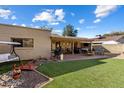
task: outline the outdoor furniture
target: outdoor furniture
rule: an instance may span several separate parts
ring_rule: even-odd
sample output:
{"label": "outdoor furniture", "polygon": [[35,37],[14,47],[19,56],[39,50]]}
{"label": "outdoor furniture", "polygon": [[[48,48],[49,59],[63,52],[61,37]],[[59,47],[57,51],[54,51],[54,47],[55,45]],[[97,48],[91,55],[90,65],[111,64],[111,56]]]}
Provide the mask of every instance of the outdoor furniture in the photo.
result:
{"label": "outdoor furniture", "polygon": [[33,64],[23,64],[18,67],[22,70],[34,70],[36,66]]}
{"label": "outdoor furniture", "polygon": [[14,61],[15,60],[19,60],[20,62],[20,57],[16,54],[15,50],[14,45],[20,45],[20,43],[16,42],[10,42],[0,41],[0,44],[5,44],[13,46],[12,47],[11,51],[9,52],[11,53],[1,54],[0,55],[0,63]]}
{"label": "outdoor furniture", "polygon": [[89,56],[93,56],[94,55],[93,52],[89,52],[85,55]]}
{"label": "outdoor furniture", "polygon": [[81,48],[81,50],[83,54],[87,54],[88,52],[88,48]]}
{"label": "outdoor furniture", "polygon": [[95,54],[98,55],[104,55],[104,49],[100,48],[96,48],[95,50]]}

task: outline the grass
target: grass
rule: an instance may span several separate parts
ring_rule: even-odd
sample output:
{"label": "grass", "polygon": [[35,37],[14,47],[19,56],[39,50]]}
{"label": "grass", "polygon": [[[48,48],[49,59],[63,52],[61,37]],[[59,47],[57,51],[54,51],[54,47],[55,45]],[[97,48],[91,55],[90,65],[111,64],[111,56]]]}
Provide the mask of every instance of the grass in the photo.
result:
{"label": "grass", "polygon": [[80,88],[106,88],[115,88],[113,87],[122,88],[120,87],[124,88],[124,60],[114,59],[97,59],[93,60],[87,60],[71,61],[69,62],[53,63],[54,62],[50,63],[44,64],[38,67],[38,70],[43,73],[55,79],[53,81],[45,86],[51,88],[51,87],[58,88],[75,88],[73,87]]}
{"label": "grass", "polygon": [[[7,72],[11,70],[12,70],[13,65],[15,64],[19,65],[20,63],[19,61],[14,61],[12,62],[8,62],[0,63],[0,74],[6,73]],[[26,62],[26,61],[21,61],[21,63],[27,63]]]}

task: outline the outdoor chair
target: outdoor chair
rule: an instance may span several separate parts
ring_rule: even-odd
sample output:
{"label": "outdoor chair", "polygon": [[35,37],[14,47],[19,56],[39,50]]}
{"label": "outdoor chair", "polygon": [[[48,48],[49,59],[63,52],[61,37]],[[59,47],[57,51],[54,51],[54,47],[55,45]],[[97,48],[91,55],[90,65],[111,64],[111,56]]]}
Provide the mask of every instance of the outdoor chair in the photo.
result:
{"label": "outdoor chair", "polygon": [[100,48],[96,48],[98,49],[95,49],[95,54],[98,55],[104,55],[104,49]]}

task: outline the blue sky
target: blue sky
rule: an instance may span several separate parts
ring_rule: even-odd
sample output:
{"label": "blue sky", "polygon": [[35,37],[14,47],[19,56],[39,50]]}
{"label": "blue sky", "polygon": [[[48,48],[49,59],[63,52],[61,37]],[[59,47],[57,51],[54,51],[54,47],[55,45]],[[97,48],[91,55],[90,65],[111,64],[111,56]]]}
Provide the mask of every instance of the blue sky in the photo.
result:
{"label": "blue sky", "polygon": [[22,6],[20,5],[16,6],[10,5],[12,6],[0,6],[0,23],[16,25],[31,27],[38,28],[42,26],[47,26],[51,28],[53,28],[53,33],[56,33],[61,34],[63,30],[63,29],[67,24],[71,24],[76,28],[74,29],[78,29],[78,36],[81,37],[86,37],[90,38],[94,37],[98,34],[111,33],[109,32],[116,31],[124,30],[124,6],[109,5],[105,6],[101,5],[97,6],[93,5],[61,5],[63,6],[57,5],[46,5]]}

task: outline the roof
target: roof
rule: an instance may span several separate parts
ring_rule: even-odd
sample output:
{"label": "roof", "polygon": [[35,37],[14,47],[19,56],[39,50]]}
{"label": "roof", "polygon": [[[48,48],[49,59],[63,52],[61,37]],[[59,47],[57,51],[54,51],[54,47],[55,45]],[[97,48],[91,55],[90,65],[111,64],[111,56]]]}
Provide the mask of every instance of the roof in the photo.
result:
{"label": "roof", "polygon": [[120,44],[116,41],[105,41],[101,44]]}
{"label": "roof", "polygon": [[89,42],[93,40],[91,39],[81,37],[77,37],[65,36],[61,36],[56,34],[52,34],[51,37],[53,39],[57,39],[66,40],[64,39],[69,40],[76,40],[85,41],[89,41]]}
{"label": "roof", "polygon": [[117,41],[122,38],[124,37],[124,35],[120,35],[116,36],[107,36],[100,39],[98,38],[94,38],[94,41]]}
{"label": "roof", "polygon": [[38,28],[25,27],[21,26],[8,24],[4,24],[0,23],[0,25],[5,26],[13,27],[24,28],[36,30],[43,31],[47,31],[51,32],[51,30],[44,29]]}

